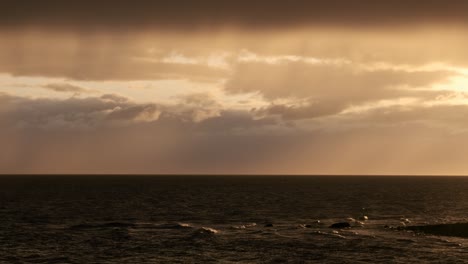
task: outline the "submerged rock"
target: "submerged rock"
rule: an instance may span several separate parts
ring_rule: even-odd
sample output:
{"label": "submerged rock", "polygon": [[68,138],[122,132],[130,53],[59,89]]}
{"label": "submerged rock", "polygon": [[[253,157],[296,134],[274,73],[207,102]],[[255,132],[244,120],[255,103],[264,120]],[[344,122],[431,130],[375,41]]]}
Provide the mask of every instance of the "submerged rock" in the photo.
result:
{"label": "submerged rock", "polygon": [[334,228],[338,229],[345,228],[349,228],[351,227],[350,223],[346,222],[338,222],[340,223],[335,223],[330,226],[330,228]]}
{"label": "submerged rock", "polygon": [[454,224],[440,224],[434,225],[412,226],[408,226],[404,228],[404,229],[422,233],[435,235],[446,236],[450,236],[468,238],[468,223],[456,223]]}

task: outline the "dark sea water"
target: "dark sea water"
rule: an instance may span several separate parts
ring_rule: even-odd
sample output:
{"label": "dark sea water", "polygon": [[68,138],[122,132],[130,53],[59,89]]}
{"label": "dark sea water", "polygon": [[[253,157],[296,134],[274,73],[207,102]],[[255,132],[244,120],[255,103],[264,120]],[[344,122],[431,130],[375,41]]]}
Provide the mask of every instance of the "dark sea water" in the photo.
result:
{"label": "dark sea water", "polygon": [[[298,177],[284,176],[268,177],[224,176],[220,177],[158,176],[2,176],[0,180],[0,263],[309,263],[468,263],[468,239],[466,235],[468,219],[468,177]],[[333,229],[328,226],[338,222],[348,222],[352,228]]]}

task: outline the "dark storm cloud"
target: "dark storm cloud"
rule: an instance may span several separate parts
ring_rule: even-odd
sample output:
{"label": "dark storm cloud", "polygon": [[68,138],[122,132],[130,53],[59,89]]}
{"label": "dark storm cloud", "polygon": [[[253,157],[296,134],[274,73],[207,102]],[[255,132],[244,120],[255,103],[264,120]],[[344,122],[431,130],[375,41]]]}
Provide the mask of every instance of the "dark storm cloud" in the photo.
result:
{"label": "dark storm cloud", "polygon": [[0,4],[0,26],[5,27],[27,26],[44,27],[52,27],[70,29],[81,29],[100,28],[118,30],[143,27],[165,29],[190,29],[207,26],[211,28],[221,26],[258,27],[262,28],[269,27],[307,25],[366,26],[417,23],[423,24],[444,22],[465,23],[468,16],[468,2],[461,0],[400,0],[386,1],[364,0],[302,0],[280,1],[257,0],[245,1],[212,0],[130,1],[117,1],[103,0],[99,1],[7,0]]}

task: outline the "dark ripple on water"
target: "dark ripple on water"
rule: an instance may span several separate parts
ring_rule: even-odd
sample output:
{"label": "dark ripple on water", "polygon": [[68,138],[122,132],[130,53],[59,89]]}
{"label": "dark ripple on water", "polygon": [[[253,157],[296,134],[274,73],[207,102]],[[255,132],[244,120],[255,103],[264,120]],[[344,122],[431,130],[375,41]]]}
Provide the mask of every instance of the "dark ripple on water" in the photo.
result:
{"label": "dark ripple on water", "polygon": [[[422,262],[465,263],[468,250],[465,235],[468,219],[466,219],[468,178],[375,178],[306,177],[215,178],[201,177],[190,178],[174,177],[113,177],[103,178],[83,177],[4,178],[0,179],[0,263],[194,263],[217,262],[271,263],[347,263],[418,263]],[[347,221],[352,227],[331,229],[330,224]]]}

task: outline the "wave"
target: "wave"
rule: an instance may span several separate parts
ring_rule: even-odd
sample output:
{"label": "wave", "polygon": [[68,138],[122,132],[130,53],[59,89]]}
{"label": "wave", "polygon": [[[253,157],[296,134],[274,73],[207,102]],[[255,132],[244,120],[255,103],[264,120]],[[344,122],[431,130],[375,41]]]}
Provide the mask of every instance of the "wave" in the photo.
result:
{"label": "wave", "polygon": [[207,234],[215,234],[219,233],[219,231],[215,229],[206,227],[203,227],[197,230],[198,233]]}
{"label": "wave", "polygon": [[231,226],[232,229],[246,229],[252,227],[254,227],[258,224],[254,223],[248,223],[250,224],[236,225]]}
{"label": "wave", "polygon": [[219,233],[219,231],[213,228],[205,227],[201,227],[193,232],[192,237],[193,238],[210,238]]}
{"label": "wave", "polygon": [[337,231],[327,232],[319,231],[315,231],[310,234],[325,236],[338,238],[342,239],[346,239],[346,237],[342,235]]}
{"label": "wave", "polygon": [[164,224],[160,224],[156,225],[150,224],[144,224],[137,226],[137,228],[154,229],[190,229],[194,228],[189,224],[183,223],[168,223]]}

